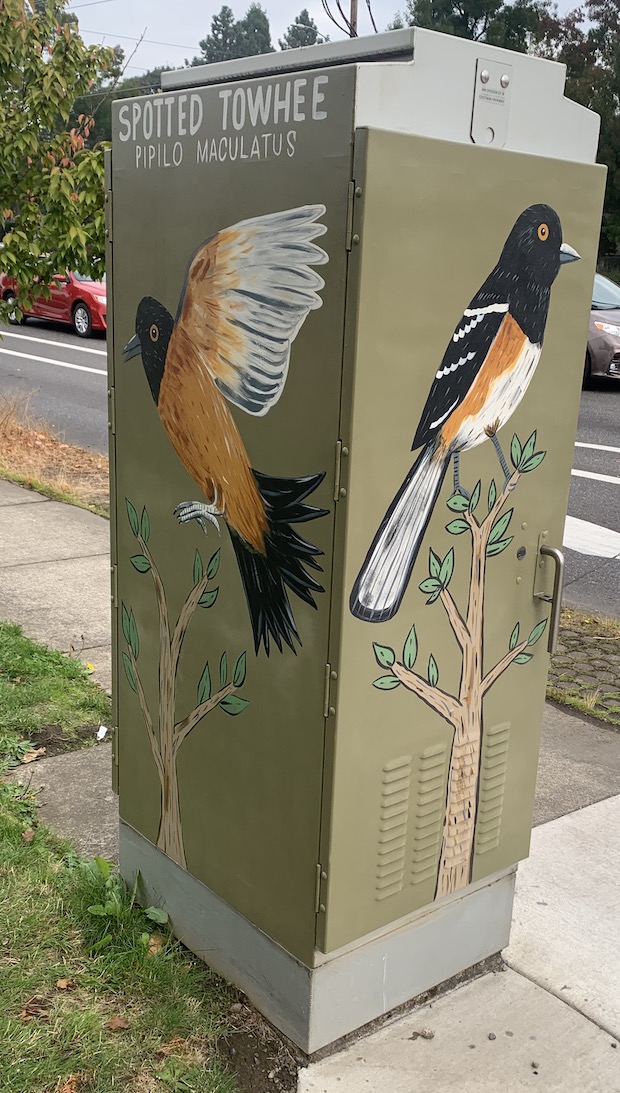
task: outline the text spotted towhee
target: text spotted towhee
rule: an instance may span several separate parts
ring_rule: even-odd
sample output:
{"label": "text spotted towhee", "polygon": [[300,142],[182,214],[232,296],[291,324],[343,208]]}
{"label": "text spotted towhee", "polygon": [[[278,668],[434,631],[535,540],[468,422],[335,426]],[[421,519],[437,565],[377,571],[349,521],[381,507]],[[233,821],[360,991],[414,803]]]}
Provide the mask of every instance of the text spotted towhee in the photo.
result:
{"label": "text spotted towhee", "polygon": [[371,622],[388,621],[399,608],[450,460],[454,457],[454,484],[459,490],[458,454],[492,438],[506,479],[510,473],[496,435],[521,402],[540,359],[552,288],[561,264],[580,259],[575,249],[562,242],[561,224],[557,214],[549,205],[535,204],[521,213],[507,238],[497,264],[465,310],[453,334],[434,379],[411,448],[423,448],[391,504],[373,540],[350,595],[350,610],[357,618]]}
{"label": "text spotted towhee", "polygon": [[327,510],[304,503],[324,478],[324,472],[296,478],[273,477],[254,470],[226,400],[254,416],[263,416],[279,398],[286,383],[292,343],[310,311],[319,308],[324,281],[312,267],[327,262],[327,254],[313,241],[327,230],[319,221],[326,208],[317,204],[246,220],[219,232],[200,247],[190,262],[175,318],[151,296],[141,299],[136,312],[135,335],[124,348],[125,360],[141,354],[146,376],[161,422],[180,460],[203,494],[204,500],[180,503],[174,511],[182,524],[195,519],[205,531],[221,517],[228,527],[241,575],[253,629],[256,653],[262,643],[268,656],[271,638],[281,652],[283,640],[294,650],[294,640],[300,641],[289,599],[289,590],[315,608],[313,593],[324,590],[305,568],[321,569],[315,558],[323,552],[297,534],[292,525],[325,516]]}

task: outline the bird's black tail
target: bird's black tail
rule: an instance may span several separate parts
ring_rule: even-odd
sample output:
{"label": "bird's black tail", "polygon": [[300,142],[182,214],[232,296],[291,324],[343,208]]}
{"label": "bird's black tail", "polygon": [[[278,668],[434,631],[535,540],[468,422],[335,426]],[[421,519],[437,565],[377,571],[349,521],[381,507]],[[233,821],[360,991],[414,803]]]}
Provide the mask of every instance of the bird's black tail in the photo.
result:
{"label": "bird's black tail", "polygon": [[278,478],[253,471],[256,481],[265,504],[268,526],[265,538],[265,554],[257,553],[235,534],[231,536],[241,575],[253,628],[256,653],[262,643],[268,656],[271,637],[281,652],[283,640],[295,652],[295,639],[301,644],[289,598],[290,590],[305,602],[316,608],[312,592],[323,592],[321,584],[306,571],[306,566],[318,571],[322,569],[315,559],[324,552],[299,536],[291,525],[316,519],[327,514],[328,510],[305,504],[305,499],[314,492],[324,478],[324,472],[301,478]]}

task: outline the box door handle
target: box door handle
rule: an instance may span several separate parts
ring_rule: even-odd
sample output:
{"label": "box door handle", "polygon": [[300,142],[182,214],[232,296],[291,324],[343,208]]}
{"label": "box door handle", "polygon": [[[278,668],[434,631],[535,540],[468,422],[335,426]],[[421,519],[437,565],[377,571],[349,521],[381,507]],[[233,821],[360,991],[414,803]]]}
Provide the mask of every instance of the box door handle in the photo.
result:
{"label": "box door handle", "polygon": [[555,562],[553,589],[552,594],[538,593],[536,597],[551,603],[551,610],[547,646],[549,654],[555,654],[559,631],[561,607],[563,591],[565,563],[563,552],[557,548],[543,545],[540,548],[540,553],[551,558]]}

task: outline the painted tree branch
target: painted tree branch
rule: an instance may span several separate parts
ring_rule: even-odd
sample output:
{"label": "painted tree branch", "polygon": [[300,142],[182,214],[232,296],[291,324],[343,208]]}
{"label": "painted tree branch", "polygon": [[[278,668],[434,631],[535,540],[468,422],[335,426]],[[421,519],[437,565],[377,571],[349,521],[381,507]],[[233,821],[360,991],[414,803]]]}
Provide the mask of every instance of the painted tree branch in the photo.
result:
{"label": "painted tree branch", "polygon": [[447,588],[442,588],[440,595],[440,600],[445,610],[455,637],[462,650],[470,639],[470,634],[467,626],[451,594]]}
{"label": "painted tree branch", "polygon": [[175,752],[177,752],[182,743],[189,734],[199,722],[203,718],[220,704],[227,696],[232,695],[236,690],[234,683],[229,683],[218,691],[208,700],[202,703],[198,706],[180,722],[175,727]]}
{"label": "painted tree branch", "polygon": [[158,741],[154,733],[152,719],[141,680],[137,668],[136,660],[132,650],[129,648],[129,656],[134,672],[138,697],[154,759],[158,772],[161,781],[163,781],[163,771],[162,760]]}
{"label": "painted tree branch", "polygon": [[527,648],[529,642],[525,641],[515,647],[514,650],[508,652],[484,677],[482,681],[483,694],[486,694],[507,668],[515,661],[518,656],[523,654]]}
{"label": "painted tree branch", "polygon": [[414,693],[432,709],[451,724],[455,725],[460,708],[459,700],[437,687],[433,687],[418,674],[406,668],[400,662],[395,662],[392,668],[393,674],[406,688]]}

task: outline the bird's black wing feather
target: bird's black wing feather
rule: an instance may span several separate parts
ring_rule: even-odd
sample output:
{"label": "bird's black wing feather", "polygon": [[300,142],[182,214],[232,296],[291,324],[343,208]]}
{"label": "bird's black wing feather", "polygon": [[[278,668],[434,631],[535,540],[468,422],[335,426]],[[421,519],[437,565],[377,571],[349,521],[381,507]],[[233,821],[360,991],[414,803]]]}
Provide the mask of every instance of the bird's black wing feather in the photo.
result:
{"label": "bird's black wing feather", "polygon": [[447,418],[462,403],[471,387],[484,361],[505,317],[508,306],[505,293],[501,293],[494,289],[490,277],[470,303],[456,328],[438,368],[418,425],[412,446],[414,450],[433,441]]}

